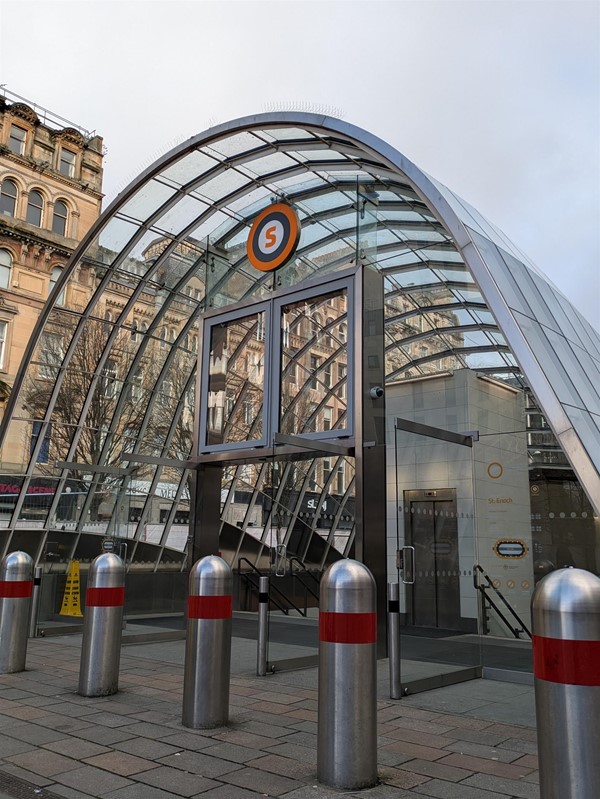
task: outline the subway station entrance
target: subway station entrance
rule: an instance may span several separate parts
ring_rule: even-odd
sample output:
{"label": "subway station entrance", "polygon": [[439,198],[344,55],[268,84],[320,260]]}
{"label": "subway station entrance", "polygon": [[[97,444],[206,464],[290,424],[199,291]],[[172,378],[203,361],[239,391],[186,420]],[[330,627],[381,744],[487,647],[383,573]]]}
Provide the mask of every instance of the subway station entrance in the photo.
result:
{"label": "subway station entrance", "polygon": [[[0,554],[24,550],[44,569],[46,614],[55,621],[72,562],[79,562],[83,588],[92,559],[106,546],[126,554],[130,614],[183,614],[187,571],[199,556],[220,551],[237,576],[236,602],[244,615],[256,604],[257,571],[272,577],[271,623],[286,626],[285,636],[316,652],[315,610],[321,573],[337,558],[352,557],[367,564],[377,583],[380,654],[385,650],[386,583],[399,582],[404,684],[410,691],[472,676],[487,668],[531,672],[530,601],[537,580],[567,564],[597,572],[600,559],[600,428],[600,343],[597,332],[505,235],[475,209],[387,143],[339,119],[295,112],[253,116],[224,123],[183,142],[137,177],[107,208],[58,278],[27,345],[0,423],[2,462],[0,501]],[[35,297],[28,269],[15,264],[12,283]]]}

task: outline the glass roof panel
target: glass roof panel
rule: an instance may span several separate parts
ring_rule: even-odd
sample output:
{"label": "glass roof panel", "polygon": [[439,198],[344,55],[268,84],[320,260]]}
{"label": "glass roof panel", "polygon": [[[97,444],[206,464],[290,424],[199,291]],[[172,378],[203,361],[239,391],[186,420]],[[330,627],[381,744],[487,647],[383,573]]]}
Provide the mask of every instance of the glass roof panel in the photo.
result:
{"label": "glass roof panel", "polygon": [[166,181],[170,181],[178,187],[185,185],[196,179],[203,174],[215,168],[218,162],[216,158],[205,153],[199,150],[195,150],[182,157],[162,171],[158,177]]}
{"label": "glass roof panel", "polygon": [[142,186],[124,206],[120,210],[120,215],[140,221],[145,221],[152,215],[166,202],[176,194],[176,189],[168,186],[156,179],[152,179]]}
{"label": "glass roof panel", "polygon": [[221,161],[224,156],[224,158],[236,158],[248,152],[261,147],[265,147],[265,143],[252,133],[248,131],[244,131],[227,135],[217,141],[214,141],[202,148],[201,152],[216,155]]}
{"label": "glass roof panel", "polygon": [[90,244],[87,252],[93,259],[97,259],[102,263],[108,265],[112,264],[126,247],[129,242],[139,231],[140,226],[132,222],[121,219],[115,215],[100,232],[95,241]]}
{"label": "glass roof panel", "polygon": [[520,313],[516,313],[515,316],[530,345],[535,353],[538,361],[560,402],[584,407],[581,397],[563,367],[559,364],[553,347],[538,322]]}
{"label": "glass roof panel", "polygon": [[210,180],[197,187],[197,191],[202,197],[212,201],[218,201],[227,196],[235,192],[242,187],[248,184],[248,177],[236,169],[228,169],[220,173]]}
{"label": "glass roof panel", "polygon": [[286,154],[279,152],[273,152],[245,163],[238,168],[250,177],[257,178],[261,178],[272,173],[299,168],[298,163]]}
{"label": "glass roof panel", "polygon": [[[583,400],[585,407],[589,408],[600,407],[600,376],[597,369],[593,368],[591,359],[587,360],[587,368],[584,368],[583,350],[575,345],[569,343],[565,337],[548,328],[542,326],[542,330],[546,335],[555,354],[555,358],[562,364],[569,364],[569,377],[577,387],[578,393]],[[595,379],[596,385],[591,382]],[[591,367],[592,373],[588,372]]]}
{"label": "glass roof panel", "polygon": [[600,416],[589,412],[580,408],[566,405],[565,410],[580,439],[585,447],[588,454],[595,465],[596,469],[600,471]]}
{"label": "glass roof panel", "polygon": [[315,140],[315,136],[307,130],[299,128],[284,126],[272,129],[266,128],[261,131],[257,131],[257,135],[267,134],[272,140]]}
{"label": "glass roof panel", "polygon": [[319,149],[301,150],[300,148],[293,153],[300,161],[326,161],[347,160],[347,156],[340,152],[329,148]]}
{"label": "glass roof panel", "polygon": [[178,201],[176,205],[169,209],[166,213],[153,223],[153,228],[176,236],[180,233],[205,212],[209,210],[209,205],[193,196],[185,195]]}

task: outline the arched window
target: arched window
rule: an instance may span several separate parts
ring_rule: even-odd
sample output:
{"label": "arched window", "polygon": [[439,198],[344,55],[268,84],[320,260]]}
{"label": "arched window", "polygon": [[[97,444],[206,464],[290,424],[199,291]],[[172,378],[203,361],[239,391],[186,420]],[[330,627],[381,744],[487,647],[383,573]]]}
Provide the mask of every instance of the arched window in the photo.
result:
{"label": "arched window", "polygon": [[333,348],[333,340],[331,332],[332,327],[334,321],[332,317],[328,317],[326,321],[327,333],[326,332],[325,342],[326,346]]}
{"label": "arched window", "polygon": [[[50,294],[55,286],[62,273],[62,267],[56,267],[52,268],[50,279]],[[57,305],[63,305],[65,300],[65,293],[64,288],[56,301]]]}
{"label": "arched window", "polygon": [[17,199],[17,188],[16,184],[13,180],[7,178],[2,183],[0,187],[0,214],[13,217],[15,216],[16,203]]}
{"label": "arched window", "polygon": [[12,264],[12,257],[10,252],[5,249],[0,249],[0,288],[8,288],[10,285],[10,279]]}
{"label": "arched window", "polygon": [[29,194],[26,217],[26,221],[31,224],[39,227],[41,226],[43,205],[43,198],[40,192],[36,190],[32,190]]}
{"label": "arched window", "polygon": [[57,200],[54,205],[54,209],[52,223],[52,232],[65,237],[67,228],[68,209],[66,204],[61,200]]}

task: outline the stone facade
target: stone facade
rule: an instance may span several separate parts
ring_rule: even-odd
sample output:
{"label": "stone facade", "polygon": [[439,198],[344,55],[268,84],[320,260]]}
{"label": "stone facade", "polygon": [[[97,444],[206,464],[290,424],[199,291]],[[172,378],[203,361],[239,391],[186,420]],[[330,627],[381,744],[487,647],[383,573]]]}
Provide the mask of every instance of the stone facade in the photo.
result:
{"label": "stone facade", "polygon": [[[6,91],[0,99],[0,379],[11,387],[35,324],[60,272],[79,243],[97,219],[101,211],[104,149],[102,138]],[[5,444],[1,455],[0,468],[3,472],[19,471],[27,460],[28,444],[16,429]],[[89,276],[81,269],[75,280],[70,281],[64,297],[64,306],[82,306],[89,296]]]}

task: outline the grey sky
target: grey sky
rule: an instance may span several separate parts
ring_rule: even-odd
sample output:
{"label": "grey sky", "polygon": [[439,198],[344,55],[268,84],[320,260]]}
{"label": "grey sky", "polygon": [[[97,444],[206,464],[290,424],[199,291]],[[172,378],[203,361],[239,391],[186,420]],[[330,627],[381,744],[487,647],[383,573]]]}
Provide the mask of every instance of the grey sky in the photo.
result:
{"label": "grey sky", "polygon": [[600,328],[600,4],[594,0],[393,0],[279,1],[130,0],[0,1],[0,80],[7,88],[103,136],[108,150],[105,165],[105,191],[109,200],[143,169],[172,146],[218,122],[275,108],[326,106],[341,113],[345,120],[377,134],[474,205],[512,238],[596,326]]}

